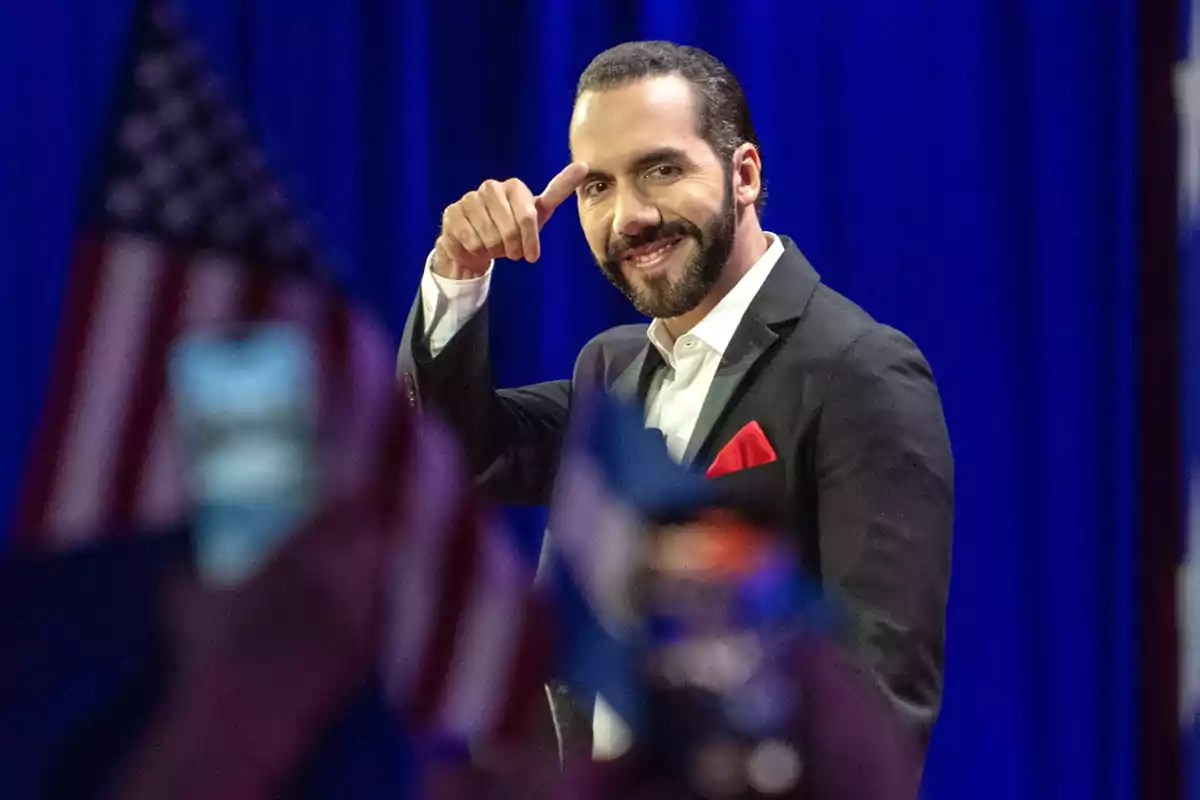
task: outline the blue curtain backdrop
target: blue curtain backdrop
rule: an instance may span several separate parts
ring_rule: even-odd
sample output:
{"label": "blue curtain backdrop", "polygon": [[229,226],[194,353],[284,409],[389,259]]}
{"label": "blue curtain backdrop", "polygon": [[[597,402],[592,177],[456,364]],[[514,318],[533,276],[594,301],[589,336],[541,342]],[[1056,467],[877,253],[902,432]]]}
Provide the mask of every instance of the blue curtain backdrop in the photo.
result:
{"label": "blue curtain backdrop", "polygon": [[[765,224],[796,239],[830,284],[913,336],[927,353],[942,388],[958,466],[958,506],[944,710],[927,768],[929,798],[1112,798],[1133,796],[1135,728],[1134,338],[1136,26],[1134,0],[963,0],[942,3],[884,0],[742,0],[738,2],[491,0],[188,0],[185,15],[299,201],[318,218],[318,234],[351,285],[374,298],[398,336],[444,206],[488,177],[519,176],[538,188],[565,163],[573,83],[593,54],[623,39],[654,37],[700,44],[728,62],[744,81],[761,135],[770,194]],[[0,5],[0,333],[4,370],[0,395],[0,513],[8,517],[23,451],[41,398],[82,180],[94,167],[132,0],[44,0]],[[494,285],[494,350],[499,380],[513,384],[567,375],[577,350],[592,334],[635,315],[598,274],[569,203],[546,229],[541,264],[501,264]],[[537,514],[517,516],[537,531]]]}

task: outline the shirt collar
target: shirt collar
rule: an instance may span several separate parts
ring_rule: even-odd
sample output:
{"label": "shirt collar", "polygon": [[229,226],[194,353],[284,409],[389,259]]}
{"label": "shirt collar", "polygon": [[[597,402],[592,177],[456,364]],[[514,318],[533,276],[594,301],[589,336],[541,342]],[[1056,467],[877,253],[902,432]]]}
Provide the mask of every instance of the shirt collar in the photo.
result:
{"label": "shirt collar", "polygon": [[[690,334],[719,355],[723,356],[739,325],[750,305],[784,251],[782,240],[771,232],[764,232],[770,242],[766,251],[706,316],[691,329]],[[674,366],[674,341],[661,319],[653,319],[647,331],[649,340],[668,364]]]}

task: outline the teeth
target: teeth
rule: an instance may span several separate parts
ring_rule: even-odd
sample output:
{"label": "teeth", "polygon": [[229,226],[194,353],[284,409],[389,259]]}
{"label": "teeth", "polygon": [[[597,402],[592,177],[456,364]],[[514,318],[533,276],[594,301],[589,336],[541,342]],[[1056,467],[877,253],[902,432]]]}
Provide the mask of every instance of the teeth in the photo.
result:
{"label": "teeth", "polygon": [[638,266],[645,266],[654,263],[677,243],[675,239],[670,239],[650,246],[650,248],[630,257],[634,264]]}

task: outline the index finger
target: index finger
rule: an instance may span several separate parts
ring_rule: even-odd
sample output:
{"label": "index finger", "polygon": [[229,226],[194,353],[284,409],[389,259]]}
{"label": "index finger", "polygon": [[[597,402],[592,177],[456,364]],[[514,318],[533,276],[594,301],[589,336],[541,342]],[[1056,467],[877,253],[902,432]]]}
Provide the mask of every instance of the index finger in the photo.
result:
{"label": "index finger", "polygon": [[587,165],[580,162],[573,162],[563,169],[549,182],[544,190],[535,200],[541,219],[540,221],[544,223],[559,205],[581,185],[588,172]]}

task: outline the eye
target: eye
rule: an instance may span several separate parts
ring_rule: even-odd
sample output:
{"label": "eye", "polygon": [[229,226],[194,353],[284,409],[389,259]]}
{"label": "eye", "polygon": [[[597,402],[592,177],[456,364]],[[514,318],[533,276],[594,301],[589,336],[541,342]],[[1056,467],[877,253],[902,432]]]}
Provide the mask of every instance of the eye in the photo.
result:
{"label": "eye", "polygon": [[592,198],[597,196],[609,187],[606,181],[598,180],[594,180],[585,184],[582,188],[582,193],[585,197]]}
{"label": "eye", "polygon": [[678,176],[682,171],[679,167],[673,164],[659,164],[647,171],[646,177],[655,180],[667,180]]}

